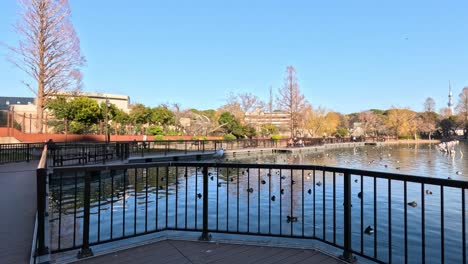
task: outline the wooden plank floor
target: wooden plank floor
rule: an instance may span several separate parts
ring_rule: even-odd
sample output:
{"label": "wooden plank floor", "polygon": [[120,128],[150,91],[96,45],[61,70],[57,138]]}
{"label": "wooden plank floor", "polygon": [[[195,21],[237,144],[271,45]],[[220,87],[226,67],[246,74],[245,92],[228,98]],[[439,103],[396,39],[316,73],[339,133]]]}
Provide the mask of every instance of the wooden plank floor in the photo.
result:
{"label": "wooden plank floor", "polygon": [[24,162],[0,165],[0,210],[1,214],[0,221],[0,263],[28,263],[32,244],[36,209],[36,175],[37,161],[32,161],[29,163]]}
{"label": "wooden plank floor", "polygon": [[246,264],[250,263],[261,264],[279,263],[281,264],[304,263],[318,263],[331,264],[344,262],[315,250],[259,246],[246,245],[236,244],[212,243],[189,241],[165,240],[159,242],[120,251],[79,261],[78,263],[86,264],[111,263],[115,264],[124,263],[162,263],[166,264],[201,263],[239,263]]}

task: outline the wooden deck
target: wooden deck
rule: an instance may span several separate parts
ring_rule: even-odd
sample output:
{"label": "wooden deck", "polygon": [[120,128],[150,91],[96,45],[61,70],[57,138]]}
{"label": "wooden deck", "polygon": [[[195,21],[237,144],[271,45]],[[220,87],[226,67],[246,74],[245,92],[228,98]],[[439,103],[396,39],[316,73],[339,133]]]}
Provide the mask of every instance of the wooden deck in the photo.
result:
{"label": "wooden deck", "polygon": [[36,211],[36,175],[37,161],[32,161],[29,163],[23,162],[0,165],[0,210],[1,214],[0,221],[0,263],[29,263],[30,256],[33,237],[34,224]]}
{"label": "wooden deck", "polygon": [[283,264],[302,263],[322,263],[326,264],[345,263],[336,258],[331,257],[316,250],[310,249],[303,249],[287,248],[233,244],[172,240],[166,240],[158,242],[94,257],[77,262],[84,264],[103,263],[134,263],[138,264],[147,263],[181,264],[188,263],[239,263],[246,264],[251,263],[260,264],[279,263]]}

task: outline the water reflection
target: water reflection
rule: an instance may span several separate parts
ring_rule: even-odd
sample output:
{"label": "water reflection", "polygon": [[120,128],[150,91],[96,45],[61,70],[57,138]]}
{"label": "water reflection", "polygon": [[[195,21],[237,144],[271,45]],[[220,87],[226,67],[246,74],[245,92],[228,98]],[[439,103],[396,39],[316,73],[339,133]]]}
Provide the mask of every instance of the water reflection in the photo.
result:
{"label": "water reflection", "polygon": [[[209,191],[209,229],[227,232],[238,232],[315,237],[343,245],[343,175],[319,171],[300,171],[245,168],[231,169],[210,169],[208,177]],[[107,171],[93,175],[91,187],[91,243],[152,231],[167,229],[202,230],[202,186],[203,182],[201,168],[191,167],[174,168],[156,168]],[[386,261],[388,257],[389,231],[391,226],[392,259],[396,262],[404,262],[404,210],[406,206],[408,215],[408,260],[415,263],[421,262],[422,243],[421,238],[421,197],[424,196],[425,214],[426,261],[441,262],[440,250],[441,240],[440,188],[409,183],[407,201],[417,201],[418,207],[408,207],[404,202],[404,182],[392,181],[390,186],[388,180],[374,178],[353,175],[352,184],[353,248]],[[457,175],[457,171],[468,172],[466,161],[457,156],[452,157],[441,154],[432,145],[394,145],[384,147],[372,146],[343,149],[334,149],[316,153],[265,155],[233,160],[228,162],[244,162],[290,164],[312,164],[412,174],[444,178],[465,179],[465,174]],[[84,186],[83,175],[78,173],[67,175],[54,175],[51,179],[51,233],[53,250],[80,246],[82,237],[83,194]],[[446,187],[444,191],[445,257],[448,262],[461,262],[461,190]],[[369,225],[373,226],[375,235],[363,235],[361,244],[361,232]],[[287,216],[297,217],[297,221],[289,221]],[[426,189],[431,190],[431,196],[425,193]],[[389,219],[389,208],[391,208],[391,225]],[[391,186],[391,199],[387,196]],[[362,197],[358,196],[362,185]],[[466,150],[467,145],[459,145]]]}

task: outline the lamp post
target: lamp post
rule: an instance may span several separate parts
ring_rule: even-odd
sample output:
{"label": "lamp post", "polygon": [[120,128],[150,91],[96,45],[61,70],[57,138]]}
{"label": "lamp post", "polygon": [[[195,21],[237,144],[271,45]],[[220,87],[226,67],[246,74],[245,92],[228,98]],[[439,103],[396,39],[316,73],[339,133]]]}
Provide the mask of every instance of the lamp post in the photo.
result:
{"label": "lamp post", "polygon": [[110,102],[108,98],[106,98],[105,105],[105,120],[106,136],[106,144],[108,144],[110,140],[109,126],[108,123],[108,110],[110,106]]}

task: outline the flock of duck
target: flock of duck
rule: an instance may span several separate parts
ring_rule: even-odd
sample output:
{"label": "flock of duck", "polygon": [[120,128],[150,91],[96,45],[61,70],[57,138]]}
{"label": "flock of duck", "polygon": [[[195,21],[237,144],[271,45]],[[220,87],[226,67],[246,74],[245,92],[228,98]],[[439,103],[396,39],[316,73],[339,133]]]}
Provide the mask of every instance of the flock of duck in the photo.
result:
{"label": "flock of duck", "polygon": [[[455,155],[455,146],[458,145],[458,141],[451,141],[449,142],[444,142],[437,145],[438,150],[449,155]],[[287,215],[285,220],[289,223],[296,222],[298,221],[298,217],[291,215]],[[374,228],[370,225],[365,228],[364,233],[370,235],[374,233]],[[221,149],[215,153],[216,158],[221,158],[224,154],[224,149]],[[385,154],[381,151],[379,158],[381,162],[383,161],[385,156],[391,157],[390,153]],[[418,206],[417,201],[412,201],[407,203],[407,205],[414,208]],[[276,175],[278,175],[281,180],[285,180],[287,176],[280,175],[279,171],[276,171]],[[254,189],[252,187],[248,187],[246,190],[248,194],[254,193]],[[318,187],[322,186],[322,182],[318,179],[314,184]],[[432,191],[428,189],[424,191],[426,195],[432,195]],[[363,199],[363,195],[362,191],[357,194],[358,199]],[[319,153],[313,160],[314,162],[318,159],[323,158]],[[214,175],[209,171],[210,180],[214,182]],[[264,179],[259,179],[261,184],[264,185],[268,182]],[[277,198],[274,194],[270,198],[271,201],[275,202]],[[329,152],[322,155],[325,158],[331,158]],[[376,163],[376,160],[371,160],[367,163],[370,165]],[[250,171],[246,169],[241,172],[243,176]],[[198,193],[196,198],[200,199],[204,196],[200,193]],[[230,177],[228,181],[234,182],[235,177]],[[312,193],[312,189],[308,189],[307,192],[310,196]],[[280,195],[284,195],[284,189],[280,189]],[[308,173],[307,178],[309,181],[311,178],[311,173]],[[461,171],[457,171],[456,174],[461,176],[462,172]],[[222,188],[221,182],[218,182],[217,186]],[[383,164],[384,168],[390,167],[387,164]],[[267,177],[271,178],[271,173],[267,173]],[[291,179],[291,184],[295,184],[295,180]],[[399,170],[401,166],[398,166],[394,169]],[[463,153],[460,149],[460,154],[463,158]],[[363,151],[366,156],[368,155],[367,151]],[[284,162],[288,162],[288,160],[284,158]],[[354,154],[356,154],[356,149],[354,149]],[[345,163],[350,163],[350,161],[345,161]],[[355,178],[355,183],[359,182]],[[294,155],[294,158],[297,158],[297,155]],[[399,164],[398,160],[394,161]],[[161,180],[165,180],[162,177]],[[450,177],[447,178],[451,179]]]}

